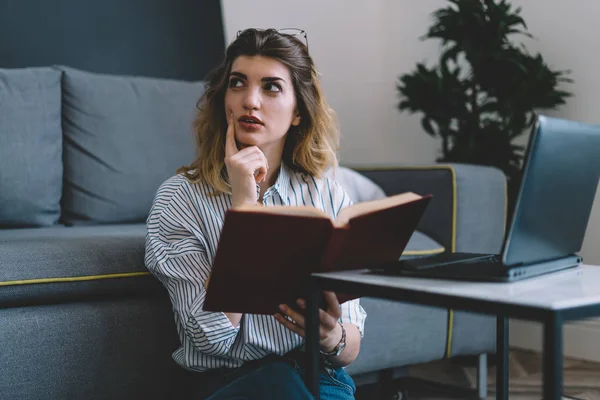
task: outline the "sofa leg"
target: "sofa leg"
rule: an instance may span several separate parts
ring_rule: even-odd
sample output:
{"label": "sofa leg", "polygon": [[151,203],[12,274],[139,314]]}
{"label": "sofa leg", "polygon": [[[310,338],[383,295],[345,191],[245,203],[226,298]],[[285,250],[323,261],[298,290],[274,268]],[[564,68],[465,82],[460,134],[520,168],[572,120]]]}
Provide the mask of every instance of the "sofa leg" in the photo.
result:
{"label": "sofa leg", "polygon": [[479,355],[478,359],[477,374],[477,388],[478,398],[484,400],[487,396],[487,354],[484,353]]}

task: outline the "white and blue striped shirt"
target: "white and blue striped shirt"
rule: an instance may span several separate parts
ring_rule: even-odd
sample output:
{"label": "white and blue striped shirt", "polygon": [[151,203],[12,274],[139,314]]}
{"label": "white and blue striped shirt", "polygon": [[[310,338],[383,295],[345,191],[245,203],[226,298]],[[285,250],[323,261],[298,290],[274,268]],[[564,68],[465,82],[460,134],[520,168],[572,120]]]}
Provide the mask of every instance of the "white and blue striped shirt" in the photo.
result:
{"label": "white and blue striped shirt", "polygon": [[[234,327],[224,313],[202,311],[205,295],[204,283],[210,274],[224,220],[225,213],[231,206],[231,194],[210,195],[214,191],[207,183],[191,184],[181,173],[167,180],[159,188],[147,221],[147,228],[145,263],[150,272],[160,280],[168,290],[175,316],[175,320],[182,346],[173,353],[174,360],[186,369],[200,371],[221,367],[239,367],[246,361],[258,359],[273,353],[282,355],[302,345],[304,339],[281,325],[273,316],[244,314],[238,327]],[[311,205],[336,218],[341,209],[351,204],[350,198],[336,182],[327,178],[317,179],[307,175],[293,172],[282,163],[276,183],[265,192],[262,203],[266,206],[277,205]],[[341,305],[342,316],[339,321],[356,325],[363,336],[366,313],[360,305],[358,298]]]}

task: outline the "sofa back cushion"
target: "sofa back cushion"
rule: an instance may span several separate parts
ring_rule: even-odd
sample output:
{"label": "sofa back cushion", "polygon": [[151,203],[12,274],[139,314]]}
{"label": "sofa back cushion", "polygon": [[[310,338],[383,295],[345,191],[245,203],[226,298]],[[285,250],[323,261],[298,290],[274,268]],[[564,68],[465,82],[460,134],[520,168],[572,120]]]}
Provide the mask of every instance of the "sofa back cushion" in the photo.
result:
{"label": "sofa back cushion", "polygon": [[50,226],[59,220],[63,169],[62,152],[60,71],[51,68],[27,68],[23,69],[0,69],[0,227]]}
{"label": "sofa back cushion", "polygon": [[353,169],[344,166],[340,166],[335,169],[329,169],[326,175],[335,180],[341,185],[349,196],[353,203],[357,203],[365,201],[369,201],[381,199],[386,197],[386,194],[382,188],[371,180]]}
{"label": "sofa back cushion", "polygon": [[[354,203],[381,199],[386,197],[385,191],[377,184],[361,173],[347,167],[340,166],[337,170],[330,169],[327,173],[328,176],[336,180],[344,189]],[[408,242],[402,254],[401,259],[413,258],[438,254],[444,252],[446,248],[428,236],[419,231],[415,231]],[[389,168],[389,173],[394,174],[393,169]]]}
{"label": "sofa back cushion", "polygon": [[178,167],[192,162],[195,154],[191,125],[196,111],[195,104],[204,91],[204,82],[189,82],[139,77],[105,75],[86,72],[60,66],[63,71],[63,115],[65,176],[63,202],[63,221],[68,224],[141,222],[146,219],[155,194],[160,184],[175,173]]}

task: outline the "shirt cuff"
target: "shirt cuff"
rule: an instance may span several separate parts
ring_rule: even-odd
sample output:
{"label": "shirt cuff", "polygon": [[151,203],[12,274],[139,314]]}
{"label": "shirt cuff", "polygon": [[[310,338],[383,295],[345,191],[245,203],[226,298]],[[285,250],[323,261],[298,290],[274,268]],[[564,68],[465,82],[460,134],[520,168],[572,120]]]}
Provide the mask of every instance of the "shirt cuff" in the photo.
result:
{"label": "shirt cuff", "polygon": [[364,336],[364,327],[367,314],[360,304],[360,299],[353,299],[342,304],[341,307],[342,314],[340,318],[340,322],[345,323],[349,323],[354,325],[358,328],[361,338],[365,337]]}

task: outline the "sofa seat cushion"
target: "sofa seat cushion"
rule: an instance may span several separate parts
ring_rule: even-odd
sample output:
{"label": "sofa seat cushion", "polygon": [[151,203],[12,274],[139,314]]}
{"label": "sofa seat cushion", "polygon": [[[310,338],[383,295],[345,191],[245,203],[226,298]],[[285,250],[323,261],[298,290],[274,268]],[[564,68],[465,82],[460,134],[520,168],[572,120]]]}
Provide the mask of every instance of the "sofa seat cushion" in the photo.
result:
{"label": "sofa seat cushion", "polygon": [[[28,303],[51,303],[73,299],[88,298],[94,296],[153,293],[164,290],[159,282],[147,272],[144,261],[146,226],[142,223],[128,225],[107,225],[68,227],[58,226],[45,228],[0,230],[0,307]],[[415,232],[408,244],[402,258],[416,257],[443,251],[443,247],[433,240],[420,232]]]}
{"label": "sofa seat cushion", "polygon": [[8,304],[21,304],[25,302],[52,302],[84,296],[126,294],[154,291],[161,286],[148,272],[144,264],[144,246],[146,227],[142,224],[134,225],[115,225],[80,227],[56,227],[33,229],[20,229],[0,230],[0,306]]}
{"label": "sofa seat cushion", "polygon": [[61,104],[60,72],[50,68],[25,68],[23,69],[0,69],[0,227],[51,226],[59,220],[63,173],[62,154]]}

